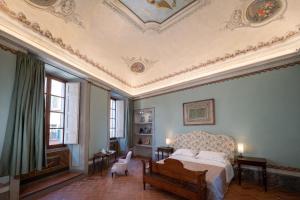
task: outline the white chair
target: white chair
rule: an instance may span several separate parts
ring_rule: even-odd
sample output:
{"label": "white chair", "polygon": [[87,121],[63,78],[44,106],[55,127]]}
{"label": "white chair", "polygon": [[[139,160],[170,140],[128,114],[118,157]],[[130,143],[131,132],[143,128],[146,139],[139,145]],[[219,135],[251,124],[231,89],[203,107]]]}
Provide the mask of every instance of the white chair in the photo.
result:
{"label": "white chair", "polygon": [[114,174],[124,174],[124,172],[127,177],[128,171],[128,164],[130,161],[132,155],[132,151],[129,151],[127,154],[125,159],[119,159],[118,162],[114,163],[114,164],[111,169],[112,176],[112,178]]}

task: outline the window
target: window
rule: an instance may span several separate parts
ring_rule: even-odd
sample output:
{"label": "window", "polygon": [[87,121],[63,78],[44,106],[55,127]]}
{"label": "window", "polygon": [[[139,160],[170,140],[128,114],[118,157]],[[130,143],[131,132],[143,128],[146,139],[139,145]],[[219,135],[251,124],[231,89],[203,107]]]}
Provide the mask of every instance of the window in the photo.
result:
{"label": "window", "polygon": [[124,138],[124,101],[122,100],[114,99],[112,98],[110,102],[110,138]]}
{"label": "window", "polygon": [[115,138],[116,136],[116,99],[111,99],[110,102],[110,138]]}
{"label": "window", "polygon": [[65,104],[65,91],[66,83],[63,81],[56,78],[50,77],[52,76],[47,76],[45,79],[45,121],[46,119],[45,124],[46,128],[45,131],[47,142],[47,146],[50,147],[62,146],[64,143],[64,132]]}

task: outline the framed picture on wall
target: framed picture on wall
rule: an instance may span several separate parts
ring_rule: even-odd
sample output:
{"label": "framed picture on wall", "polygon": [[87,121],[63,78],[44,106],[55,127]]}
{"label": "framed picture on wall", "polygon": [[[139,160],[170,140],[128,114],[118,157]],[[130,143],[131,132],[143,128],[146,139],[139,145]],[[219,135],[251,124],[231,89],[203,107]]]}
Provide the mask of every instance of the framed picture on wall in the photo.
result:
{"label": "framed picture on wall", "polygon": [[183,117],[184,125],[214,125],[215,123],[215,112],[214,99],[206,99],[208,100],[195,101],[193,102],[183,103]]}

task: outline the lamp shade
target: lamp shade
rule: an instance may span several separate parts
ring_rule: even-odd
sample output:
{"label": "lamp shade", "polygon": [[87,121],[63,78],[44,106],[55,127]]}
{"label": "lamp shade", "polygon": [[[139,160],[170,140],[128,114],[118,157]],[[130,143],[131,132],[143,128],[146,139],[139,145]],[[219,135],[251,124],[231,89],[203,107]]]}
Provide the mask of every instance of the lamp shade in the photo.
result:
{"label": "lamp shade", "polygon": [[244,153],[244,144],[242,143],[238,143],[238,153],[242,153],[240,154]]}
{"label": "lamp shade", "polygon": [[166,143],[168,146],[171,142],[171,139],[170,138],[166,138]]}

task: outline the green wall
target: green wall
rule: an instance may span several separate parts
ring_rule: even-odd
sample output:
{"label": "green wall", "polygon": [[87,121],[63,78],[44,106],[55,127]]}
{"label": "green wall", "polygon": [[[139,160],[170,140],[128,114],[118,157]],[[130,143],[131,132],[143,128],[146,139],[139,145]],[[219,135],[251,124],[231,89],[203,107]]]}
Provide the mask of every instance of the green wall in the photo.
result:
{"label": "green wall", "polygon": [[98,87],[91,85],[90,96],[90,134],[89,139],[89,158],[92,158],[93,154],[100,151],[102,148],[107,149],[108,139],[108,103],[109,95],[108,91],[102,89]]}
{"label": "green wall", "polygon": [[13,87],[15,74],[16,62],[16,55],[13,54],[9,52],[0,49],[0,157],[1,155],[5,133],[7,120],[8,116],[11,98]]}
{"label": "green wall", "polygon": [[[241,142],[245,144],[245,154],[253,156],[257,156],[266,157],[268,160],[277,164],[300,168],[300,127],[300,66],[295,66],[290,68],[270,72],[248,77],[181,91],[145,99],[135,101],[135,109],[142,108],[155,107],[155,142],[156,146],[165,145],[165,137],[170,135],[198,130],[202,130],[217,134],[226,134],[234,137],[237,142]],[[183,103],[198,100],[208,99],[215,98],[216,120],[216,125],[204,126],[183,126]]]}

